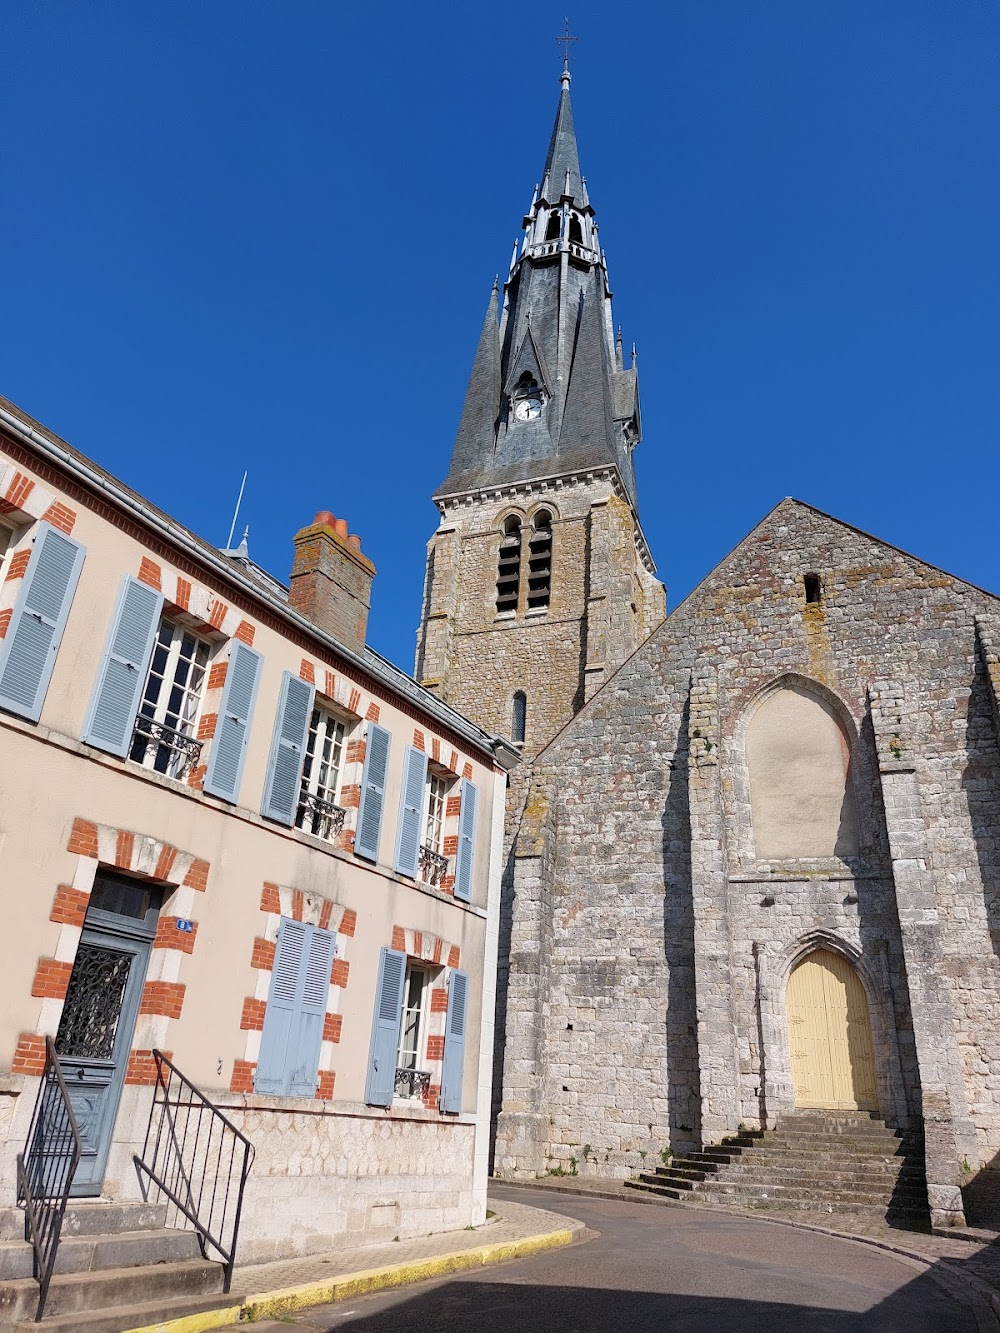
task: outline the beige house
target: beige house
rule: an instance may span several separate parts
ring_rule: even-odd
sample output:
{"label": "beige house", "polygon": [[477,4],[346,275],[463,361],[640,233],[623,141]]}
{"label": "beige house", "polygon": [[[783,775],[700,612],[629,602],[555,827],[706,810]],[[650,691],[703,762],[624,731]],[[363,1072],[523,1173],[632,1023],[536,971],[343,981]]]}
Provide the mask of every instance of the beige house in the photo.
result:
{"label": "beige house", "polygon": [[364,646],[372,567],[344,522],[324,513],[297,535],[290,591],[251,563],[244,551],[214,550],[0,398],[0,880],[6,927],[0,934],[0,1206],[16,1202],[15,1159],[23,1147],[51,1037],[84,1140],[73,1195],[119,1201],[137,1199],[158,1070],[159,1051],[250,1140],[255,1154],[243,1208],[240,1257],[251,1260],[318,1251],[344,1238],[380,1240],[481,1223],[485,1205],[505,775],[518,755]]}

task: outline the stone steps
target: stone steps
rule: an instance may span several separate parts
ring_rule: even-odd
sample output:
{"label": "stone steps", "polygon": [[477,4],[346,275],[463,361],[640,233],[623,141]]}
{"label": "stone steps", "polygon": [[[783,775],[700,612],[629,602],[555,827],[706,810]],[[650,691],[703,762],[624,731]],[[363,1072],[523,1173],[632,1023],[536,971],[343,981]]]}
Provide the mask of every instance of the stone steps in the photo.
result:
{"label": "stone steps", "polygon": [[167,1300],[162,1299],[119,1306],[114,1308],[44,1317],[40,1324],[26,1319],[13,1324],[0,1326],[11,1333],[128,1333],[132,1330],[142,1330],[190,1317],[194,1320],[190,1326],[202,1329],[209,1326],[203,1321],[192,1318],[201,1314],[230,1307],[238,1303],[232,1296],[203,1294]]}
{"label": "stone steps", "polygon": [[43,1320],[34,1324],[39,1288],[33,1274],[32,1248],[24,1239],[24,1214],[18,1209],[0,1209],[0,1329],[22,1328],[79,1330],[83,1333],[113,1333],[156,1324],[233,1303],[222,1295],[223,1265],[204,1259],[193,1231],[167,1228],[165,1205],[114,1204],[90,1201],[71,1203],[67,1208]]}
{"label": "stone steps", "polygon": [[[70,1201],[63,1220],[62,1236],[109,1235],[119,1232],[157,1229],[166,1226],[167,1205],[138,1202],[115,1203],[98,1200]],[[0,1241],[23,1240],[25,1223],[23,1208],[0,1208]]]}
{"label": "stone steps", "polygon": [[900,1136],[872,1116],[806,1112],[781,1117],[775,1129],[762,1134],[743,1131],[718,1145],[673,1160],[625,1183],[631,1188],[677,1201],[696,1198],[743,1207],[868,1214],[916,1223],[927,1221],[927,1200],[922,1137],[918,1132]]}
{"label": "stone steps", "polygon": [[[146,1264],[158,1264],[200,1258],[200,1250],[195,1232],[162,1228],[121,1232],[114,1235],[78,1236],[63,1236],[56,1254],[55,1273],[72,1273],[134,1267]],[[0,1242],[0,1281],[33,1276],[33,1252],[30,1244],[23,1241]]]}
{"label": "stone steps", "polygon": [[[835,1185],[839,1182],[868,1183],[880,1188],[911,1184],[922,1187],[926,1184],[922,1166],[905,1164],[894,1169],[883,1166],[871,1169],[858,1168],[854,1163],[846,1163],[838,1169],[835,1165],[820,1167],[810,1163],[781,1163],[780,1175],[781,1180],[812,1181],[819,1185]],[[669,1167],[656,1168],[655,1174],[659,1176],[680,1176],[693,1179],[703,1179],[709,1177],[724,1178],[729,1173],[708,1163],[690,1164],[683,1161]],[[739,1178],[749,1180],[776,1178],[775,1164],[762,1155],[752,1160],[746,1160],[739,1165]]]}
{"label": "stone steps", "polygon": [[779,1189],[790,1197],[796,1195],[812,1198],[822,1197],[826,1202],[849,1196],[859,1201],[891,1198],[895,1201],[918,1200],[927,1196],[924,1182],[897,1184],[887,1191],[884,1186],[862,1179],[819,1182],[805,1175],[791,1179],[782,1174],[778,1184],[774,1173],[763,1173],[747,1179],[741,1174],[737,1177],[706,1176],[699,1180],[684,1176],[674,1176],[669,1173],[640,1173],[638,1179],[648,1186],[663,1186],[689,1192],[700,1186],[700,1195],[710,1191],[759,1193]]}
{"label": "stone steps", "polygon": [[652,1184],[684,1186],[698,1184],[702,1181],[716,1182],[731,1180],[739,1180],[749,1184],[767,1185],[767,1181],[779,1180],[786,1185],[802,1185],[821,1193],[828,1189],[857,1189],[878,1194],[897,1194],[928,1189],[923,1172],[914,1169],[891,1176],[874,1172],[859,1172],[852,1170],[821,1172],[807,1168],[777,1172],[770,1166],[764,1164],[740,1169],[739,1173],[714,1170],[709,1166],[662,1166],[653,1172],[640,1172],[640,1179]]}
{"label": "stone steps", "polygon": [[[77,1314],[81,1312],[111,1312],[118,1307],[131,1304],[161,1302],[197,1294],[217,1295],[222,1283],[221,1265],[202,1259],[173,1263],[156,1263],[124,1268],[56,1275],[51,1279],[42,1327],[49,1322],[49,1316]],[[34,1278],[9,1280],[0,1285],[0,1321],[17,1322],[32,1319],[37,1305],[38,1285]]]}

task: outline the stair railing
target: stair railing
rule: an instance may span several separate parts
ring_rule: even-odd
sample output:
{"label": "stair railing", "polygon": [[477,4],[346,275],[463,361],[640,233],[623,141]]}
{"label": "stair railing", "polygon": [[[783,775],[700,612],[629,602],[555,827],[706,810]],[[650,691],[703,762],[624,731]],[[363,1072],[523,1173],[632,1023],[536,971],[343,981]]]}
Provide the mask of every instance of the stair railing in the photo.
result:
{"label": "stair railing", "polygon": [[153,1193],[168,1200],[168,1220],[177,1225],[183,1217],[196,1232],[204,1258],[221,1257],[224,1265],[224,1293],[230,1292],[235,1260],[245,1186],[254,1158],[254,1149],[248,1138],[160,1051],[155,1049],[156,1083],[143,1151],[133,1157],[144,1201]]}
{"label": "stair railing", "polygon": [[61,1235],[62,1226],[70,1191],[81,1154],[81,1138],[52,1038],[46,1037],[45,1063],[24,1152],[18,1154],[16,1164],[18,1203],[25,1211],[25,1240],[31,1243],[33,1251],[33,1274],[39,1285],[39,1298],[34,1322],[42,1320]]}

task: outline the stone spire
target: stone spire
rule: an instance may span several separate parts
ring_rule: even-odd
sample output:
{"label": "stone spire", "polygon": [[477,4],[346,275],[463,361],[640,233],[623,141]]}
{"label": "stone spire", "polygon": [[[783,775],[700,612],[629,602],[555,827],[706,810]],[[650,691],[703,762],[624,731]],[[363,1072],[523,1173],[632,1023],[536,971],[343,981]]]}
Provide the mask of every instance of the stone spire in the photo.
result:
{"label": "stone spire", "polygon": [[594,213],[581,172],[570,95],[570,72],[564,64],[559,101],[542,176],[522,225],[524,234],[506,280],[498,337],[495,304],[491,304],[479,345],[449,471],[434,498],[604,468],[616,471],[635,511],[637,506],[631,453],[640,435],[636,371],[623,369],[615,343],[609,280]]}

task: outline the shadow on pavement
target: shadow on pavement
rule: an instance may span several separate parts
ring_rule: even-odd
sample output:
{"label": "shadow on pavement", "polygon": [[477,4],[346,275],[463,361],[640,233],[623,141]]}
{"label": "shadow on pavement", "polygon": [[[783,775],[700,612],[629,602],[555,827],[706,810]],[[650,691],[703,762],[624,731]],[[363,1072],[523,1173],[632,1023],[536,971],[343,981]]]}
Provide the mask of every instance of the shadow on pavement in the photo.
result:
{"label": "shadow on pavement", "polygon": [[742,1299],[510,1282],[452,1281],[394,1301],[391,1307],[355,1318],[338,1318],[328,1327],[366,1333],[396,1333],[402,1328],[508,1333],[602,1333],[603,1329],[624,1333],[785,1333],[976,1333],[977,1323],[972,1310],[954,1303],[928,1275],[921,1275],[866,1311],[848,1311],[756,1300],[750,1292]]}

